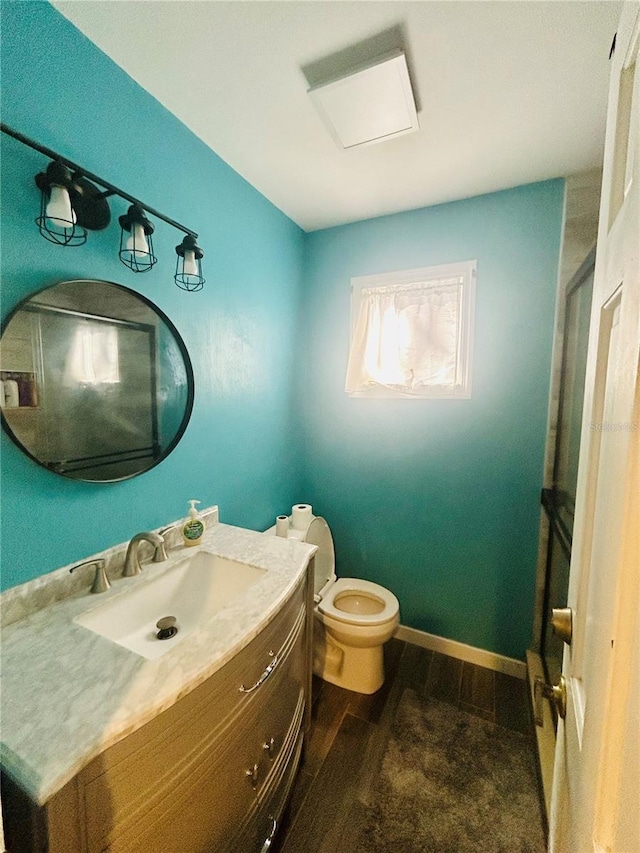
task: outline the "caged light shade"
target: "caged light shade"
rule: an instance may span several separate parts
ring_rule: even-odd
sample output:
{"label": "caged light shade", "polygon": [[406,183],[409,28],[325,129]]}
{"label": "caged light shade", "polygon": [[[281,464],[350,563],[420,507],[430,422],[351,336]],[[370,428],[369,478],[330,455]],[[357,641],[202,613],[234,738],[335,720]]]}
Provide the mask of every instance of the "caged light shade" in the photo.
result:
{"label": "caged light shade", "polygon": [[202,272],[201,260],[204,254],[203,250],[197,245],[196,238],[190,234],[186,234],[181,244],[176,246],[177,260],[174,279],[177,286],[186,291],[194,292],[202,289],[205,282]]}
{"label": "caged light shade", "polygon": [[152,235],[155,229],[153,225],[145,215],[144,211],[138,204],[134,204],[129,207],[127,214],[120,216],[119,221],[121,228],[121,232],[119,256],[123,264],[135,272],[142,272],[149,271],[157,261],[153,251]]}
{"label": "caged light shade", "polygon": [[52,161],[44,173],[39,173],[35,178],[36,184],[40,190],[40,214],[35,221],[42,236],[50,242],[60,245],[79,246],[86,242],[88,232],[78,224],[76,214],[73,208],[72,198],[78,199],[80,194],[70,170],[59,161]]}

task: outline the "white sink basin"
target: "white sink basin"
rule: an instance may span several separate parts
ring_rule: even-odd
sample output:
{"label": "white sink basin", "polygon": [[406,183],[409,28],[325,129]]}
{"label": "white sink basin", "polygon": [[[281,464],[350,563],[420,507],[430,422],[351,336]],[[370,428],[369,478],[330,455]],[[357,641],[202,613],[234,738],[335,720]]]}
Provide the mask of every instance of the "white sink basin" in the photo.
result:
{"label": "white sink basin", "polygon": [[[235,598],[243,593],[264,576],[266,570],[201,551],[147,582],[143,580],[129,590],[123,591],[101,605],[76,617],[74,621],[100,635],[149,659],[158,658],[171,649],[196,627],[206,622]],[[177,619],[178,634],[162,641],[157,638],[156,622],[167,615]]]}

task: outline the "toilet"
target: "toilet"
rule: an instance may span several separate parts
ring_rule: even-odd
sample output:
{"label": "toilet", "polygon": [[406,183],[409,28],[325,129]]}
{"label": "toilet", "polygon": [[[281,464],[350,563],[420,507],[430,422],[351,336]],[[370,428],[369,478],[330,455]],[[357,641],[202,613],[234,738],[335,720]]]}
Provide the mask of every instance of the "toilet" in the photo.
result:
{"label": "toilet", "polygon": [[313,672],[326,681],[355,692],[370,694],[378,690],[384,682],[383,644],[393,636],[399,623],[399,604],[395,595],[381,585],[360,579],[336,577],[334,546],[330,529],[324,518],[312,515],[308,526],[302,530],[289,528],[288,538],[295,538],[318,547],[315,557],[314,610],[314,641]]}

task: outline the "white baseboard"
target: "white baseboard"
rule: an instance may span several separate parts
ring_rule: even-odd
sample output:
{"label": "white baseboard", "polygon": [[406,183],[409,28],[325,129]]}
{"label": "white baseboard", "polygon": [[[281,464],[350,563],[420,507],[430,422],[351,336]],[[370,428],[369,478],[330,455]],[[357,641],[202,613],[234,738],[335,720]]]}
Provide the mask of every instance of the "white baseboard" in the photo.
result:
{"label": "white baseboard", "polygon": [[526,676],[526,664],[522,661],[505,656],[415,629],[400,625],[395,634],[396,638],[446,655],[524,680]]}

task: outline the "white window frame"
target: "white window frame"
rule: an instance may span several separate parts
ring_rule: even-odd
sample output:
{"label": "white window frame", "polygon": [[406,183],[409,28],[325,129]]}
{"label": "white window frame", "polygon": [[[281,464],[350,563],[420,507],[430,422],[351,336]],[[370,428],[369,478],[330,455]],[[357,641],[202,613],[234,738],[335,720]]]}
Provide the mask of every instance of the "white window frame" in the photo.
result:
{"label": "white window frame", "polygon": [[475,309],[476,259],[462,262],[366,276],[355,277],[351,279],[351,302],[350,347],[353,339],[359,315],[363,289],[417,283],[454,277],[463,277],[460,324],[460,335],[458,341],[458,350],[460,361],[461,383],[451,388],[425,387],[415,392],[404,392],[381,385],[361,391],[347,392],[350,397],[394,398],[405,399],[471,399],[472,381],[473,337]]}

